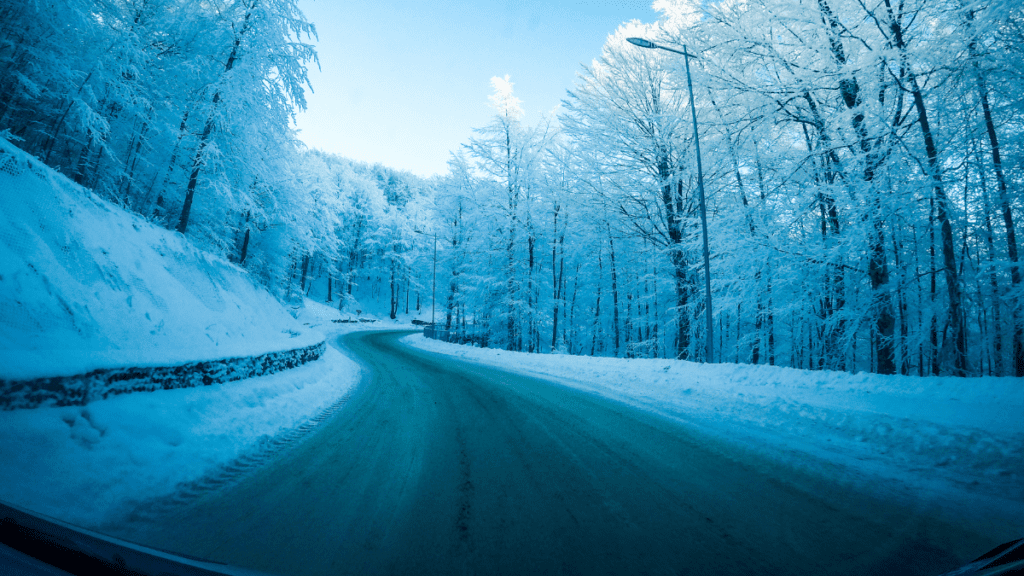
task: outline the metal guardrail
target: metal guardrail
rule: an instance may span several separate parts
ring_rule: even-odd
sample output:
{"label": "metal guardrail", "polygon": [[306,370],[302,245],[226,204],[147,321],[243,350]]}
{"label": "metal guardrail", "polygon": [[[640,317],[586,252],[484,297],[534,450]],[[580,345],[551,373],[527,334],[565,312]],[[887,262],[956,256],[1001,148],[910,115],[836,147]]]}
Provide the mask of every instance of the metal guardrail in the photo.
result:
{"label": "metal guardrail", "polygon": [[475,325],[462,326],[458,326],[450,328],[443,327],[437,324],[427,324],[424,328],[424,336],[431,339],[458,344],[472,344],[484,348],[488,346],[488,332],[484,327]]}

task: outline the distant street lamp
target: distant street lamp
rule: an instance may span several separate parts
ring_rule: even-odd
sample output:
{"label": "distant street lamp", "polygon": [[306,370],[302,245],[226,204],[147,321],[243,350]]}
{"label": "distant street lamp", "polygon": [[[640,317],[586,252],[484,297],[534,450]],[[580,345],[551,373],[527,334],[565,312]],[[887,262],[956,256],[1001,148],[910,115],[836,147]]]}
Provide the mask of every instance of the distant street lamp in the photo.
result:
{"label": "distant street lamp", "polygon": [[689,59],[697,57],[687,52],[685,44],[682,51],[659,45],[642,38],[631,37],[626,40],[639,47],[650,49],[659,49],[683,55],[685,64],[690,99],[698,174],[699,205],[703,235],[703,256],[705,275],[706,321],[706,362],[713,363],[713,339],[712,306],[707,219],[701,155],[699,141],[695,103],[689,64]]}
{"label": "distant street lamp", "polygon": [[[436,291],[436,278],[437,256],[437,235],[435,231],[432,235],[434,244],[433,253],[432,292],[432,304],[431,325],[435,324],[435,313]],[[414,229],[413,231],[418,234],[427,235],[427,233]]]}

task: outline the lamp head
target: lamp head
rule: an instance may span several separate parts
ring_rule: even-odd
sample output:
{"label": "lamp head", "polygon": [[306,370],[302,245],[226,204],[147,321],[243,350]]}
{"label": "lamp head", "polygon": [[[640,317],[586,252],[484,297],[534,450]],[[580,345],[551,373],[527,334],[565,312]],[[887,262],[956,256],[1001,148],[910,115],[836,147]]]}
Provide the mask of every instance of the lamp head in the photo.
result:
{"label": "lamp head", "polygon": [[631,37],[626,39],[630,43],[643,48],[657,48],[657,45],[650,41],[642,38],[635,37]]}

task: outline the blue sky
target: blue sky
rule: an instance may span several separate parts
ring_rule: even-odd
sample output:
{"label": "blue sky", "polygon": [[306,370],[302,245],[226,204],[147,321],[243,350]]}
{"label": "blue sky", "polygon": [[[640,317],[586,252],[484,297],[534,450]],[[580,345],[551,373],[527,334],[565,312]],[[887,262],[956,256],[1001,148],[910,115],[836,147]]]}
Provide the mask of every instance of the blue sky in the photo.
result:
{"label": "blue sky", "polygon": [[377,162],[425,176],[445,172],[449,153],[472,137],[472,128],[486,125],[492,113],[487,104],[491,77],[509,74],[526,111],[526,121],[532,123],[557,106],[572,85],[581,65],[598,56],[607,36],[622,23],[634,19],[652,23],[657,17],[648,0],[533,0],[477,2],[461,0],[300,0],[299,5],[318,30],[317,46],[323,71],[310,71],[315,93],[308,96],[309,110],[298,117],[300,136],[308,145],[362,161]]}

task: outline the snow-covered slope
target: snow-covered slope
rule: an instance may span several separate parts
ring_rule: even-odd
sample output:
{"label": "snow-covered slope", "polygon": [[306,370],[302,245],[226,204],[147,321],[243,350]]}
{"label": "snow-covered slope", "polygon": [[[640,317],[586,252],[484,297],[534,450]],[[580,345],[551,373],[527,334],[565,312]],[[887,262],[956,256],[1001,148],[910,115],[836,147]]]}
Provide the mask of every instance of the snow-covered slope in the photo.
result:
{"label": "snow-covered slope", "polygon": [[[217,483],[222,466],[258,465],[273,452],[314,425],[325,411],[339,410],[362,375],[359,365],[329,345],[320,360],[275,374],[217,385],[116,396],[80,406],[44,407],[28,410],[0,411],[0,499],[72,523],[95,528],[124,516],[140,503],[177,494],[186,497],[204,489],[203,480]],[[344,325],[332,323],[339,312],[309,301],[299,316],[300,322],[318,325],[326,332],[343,330]]]}
{"label": "snow-covered slope", "polygon": [[74,375],[101,368],[175,365],[187,362],[254,355],[311,345],[323,340],[322,334],[302,327],[267,291],[255,285],[240,268],[200,250],[179,234],[157,227],[97,197],[0,138],[0,381]]}
{"label": "snow-covered slope", "polygon": [[[190,495],[218,485],[221,469],[260,464],[271,453],[316,423],[323,414],[340,408],[364,374],[357,363],[334,348],[337,335],[355,330],[378,327],[378,323],[336,323],[345,317],[336,308],[308,300],[296,313],[299,324],[327,333],[330,344],[320,359],[297,368],[262,377],[209,386],[116,396],[92,402],[85,406],[43,407],[30,410],[0,411],[0,499],[73,523],[95,528],[122,518],[142,502]],[[387,322],[386,328],[411,326]]]}

